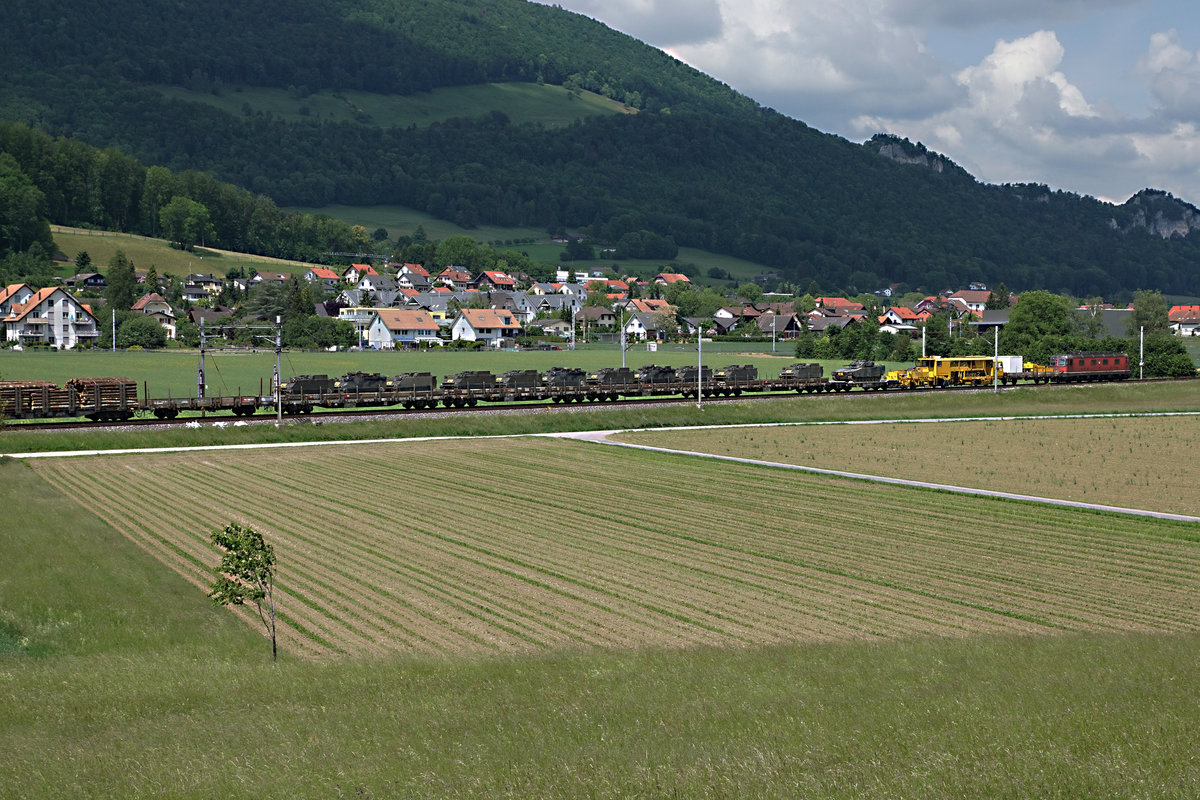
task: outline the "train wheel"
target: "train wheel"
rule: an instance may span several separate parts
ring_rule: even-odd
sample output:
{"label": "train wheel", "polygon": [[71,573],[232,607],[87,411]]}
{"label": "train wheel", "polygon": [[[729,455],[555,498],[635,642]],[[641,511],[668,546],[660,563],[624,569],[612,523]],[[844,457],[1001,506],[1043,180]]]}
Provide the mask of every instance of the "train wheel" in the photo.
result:
{"label": "train wheel", "polygon": [[477,406],[478,402],[477,398],[472,397],[467,400],[467,405],[471,407]]}

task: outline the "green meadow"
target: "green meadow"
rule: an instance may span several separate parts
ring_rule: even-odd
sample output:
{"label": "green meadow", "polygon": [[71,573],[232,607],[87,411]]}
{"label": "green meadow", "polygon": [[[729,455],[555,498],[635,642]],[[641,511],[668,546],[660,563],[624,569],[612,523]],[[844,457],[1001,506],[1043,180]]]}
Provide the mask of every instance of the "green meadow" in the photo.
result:
{"label": "green meadow", "polygon": [[[105,272],[107,265],[119,250],[123,252],[139,271],[145,271],[153,265],[159,274],[171,274],[181,278],[190,273],[210,273],[223,277],[230,269],[244,267],[270,271],[295,272],[301,267],[307,269],[308,265],[297,262],[199,247],[191,251],[184,251],[171,247],[167,241],[133,234],[52,226],[52,233],[58,249],[73,261],[79,252],[87,252],[92,262],[91,271]],[[77,272],[74,263],[61,265],[59,270],[63,277],[69,277]]]}
{"label": "green meadow", "polygon": [[[1154,592],[1188,592],[1200,553],[1196,527],[818,478],[798,480],[756,467],[701,464],[685,457],[592,450],[584,444],[472,442],[409,461],[369,444],[326,457],[183,454],[166,470],[140,456],[36,466],[0,457],[0,497],[19,510],[0,534],[0,783],[5,797],[304,798],[348,797],[1065,798],[1193,798],[1200,790],[1193,734],[1200,722],[1200,640],[1195,602],[1156,600]],[[629,568],[662,570],[673,582],[684,561],[664,557],[667,541],[711,561],[716,537],[739,543],[728,559],[683,570],[697,584],[722,574],[739,589],[718,607],[683,607],[657,583],[643,623],[658,629],[707,612],[712,624],[751,632],[772,619],[751,613],[764,572],[738,572],[739,560],[765,558],[769,571],[825,576],[778,599],[802,608],[827,581],[832,605],[811,607],[810,626],[838,626],[845,614],[907,620],[893,630],[771,643],[676,646],[531,646],[508,654],[345,653],[321,657],[286,648],[275,666],[259,628],[206,601],[202,582],[166,567],[186,551],[152,546],[147,534],[201,538],[205,521],[243,513],[266,522],[293,514],[297,530],[326,531],[331,543],[356,536],[361,557],[378,564],[383,554],[362,521],[390,516],[436,543],[483,537],[461,550],[463,569],[437,583],[411,545],[400,566],[429,593],[478,598],[477,615],[491,600],[468,580],[470,569],[488,567],[545,591],[582,571],[627,588],[633,573],[604,573],[598,553],[558,566],[559,574],[525,572],[530,561],[559,555],[560,547],[543,545],[496,559],[484,533],[518,536],[535,522],[542,535],[616,549],[626,528],[643,552]],[[935,413],[1196,407],[1196,395],[1157,385],[953,396],[817,398],[735,406],[750,415],[781,416]],[[318,558],[285,547],[280,586],[313,586],[304,615],[331,611],[370,631],[396,612],[378,615],[367,593],[332,578],[355,573],[345,556]],[[535,428],[546,418],[584,426],[636,419],[609,410],[480,420],[475,431]],[[933,602],[963,620],[987,617],[1015,631],[915,633],[934,617]],[[716,406],[641,415],[651,425],[730,413]],[[407,502],[386,500],[399,488],[451,513],[406,513]],[[817,540],[841,532],[850,539],[822,554],[788,532],[794,528]],[[287,488],[319,511],[268,502]],[[884,605],[845,584],[859,581],[893,599]],[[518,609],[486,612],[510,630]],[[399,587],[386,581],[371,589],[399,602]],[[979,553],[978,564],[957,561],[957,547]],[[363,471],[346,487],[347,458]],[[140,432],[123,436],[126,444],[151,444]],[[818,522],[823,515],[838,520],[828,534]],[[1027,564],[1004,580],[1010,559]],[[1059,625],[1038,624],[1053,609]],[[1031,570],[1047,585],[1034,592]],[[874,553],[856,566],[854,552]]]}

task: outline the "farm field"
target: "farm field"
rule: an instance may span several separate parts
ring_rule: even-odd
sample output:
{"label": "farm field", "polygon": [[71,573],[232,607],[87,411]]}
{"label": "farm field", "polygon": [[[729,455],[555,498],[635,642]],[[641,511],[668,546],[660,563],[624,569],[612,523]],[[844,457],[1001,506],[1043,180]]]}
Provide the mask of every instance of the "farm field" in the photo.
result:
{"label": "farm field", "polygon": [[[560,441],[508,439],[339,446],[230,453],[165,454],[35,461],[35,471],[200,588],[215,559],[206,534],[230,521],[254,525],[275,543],[281,565],[282,650],[318,658],[390,653],[449,657],[587,647],[742,647],[816,641],[1097,631],[1178,632],[1200,630],[1200,545],[1193,527],[883,487],[865,492],[860,482]],[[328,476],[365,474],[378,486],[404,486],[417,474],[429,492],[405,492],[402,504],[390,492],[350,493]],[[920,509],[917,523],[901,526],[886,523],[898,510]],[[570,476],[571,492],[556,491],[546,475]]]}
{"label": "farm field", "polygon": [[984,421],[959,421],[931,424],[834,425],[621,433],[614,438],[632,443],[828,469],[1172,513],[1200,515],[1200,467],[1192,456],[1200,447],[1200,416],[1082,419],[1023,419]]}
{"label": "farm field", "polygon": [[[1193,732],[1200,723],[1199,613],[1196,527],[894,488],[568,442],[499,440],[75,459],[31,465],[0,457],[0,499],[23,512],[0,530],[0,784],[13,799],[89,794],[134,798],[531,797],[927,798],[998,797],[1194,798],[1200,791]],[[304,624],[320,637],[290,634],[274,667],[260,630],[204,599],[202,564],[217,563],[203,529],[236,518],[259,524],[277,546],[286,625]],[[919,511],[921,523],[896,531],[873,521],[902,509]],[[404,619],[427,627],[425,638],[403,641]]]}

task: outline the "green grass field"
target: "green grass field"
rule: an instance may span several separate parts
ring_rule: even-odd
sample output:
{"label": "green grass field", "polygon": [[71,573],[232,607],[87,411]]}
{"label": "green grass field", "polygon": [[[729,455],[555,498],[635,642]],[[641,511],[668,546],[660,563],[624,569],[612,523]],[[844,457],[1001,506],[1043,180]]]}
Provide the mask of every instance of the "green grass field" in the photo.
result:
{"label": "green grass field", "polygon": [[[153,265],[160,275],[171,274],[181,278],[190,273],[212,273],[223,278],[229,269],[239,267],[294,273],[301,265],[307,270],[307,265],[296,262],[197,247],[194,251],[183,251],[173,248],[164,240],[129,234],[51,226],[56,246],[70,259],[74,259],[81,250],[87,252],[92,262],[91,271],[103,272],[119,249],[134,263],[136,269],[143,272]],[[59,272],[66,278],[76,273],[75,264],[62,265]]]}
{"label": "green grass field", "polygon": [[223,90],[220,94],[192,91],[179,87],[158,87],[164,97],[206,104],[238,117],[259,112],[293,122],[344,122],[367,123],[383,128],[423,127],[466,115],[479,118],[495,111],[505,113],[513,125],[532,124],[555,128],[592,116],[631,113],[625,106],[595,93],[584,91],[574,95],[561,86],[527,83],[494,83],[471,86],[448,87],[406,96],[377,94],[359,91],[316,92],[303,97],[283,89],[241,87]]}
{"label": "green grass field", "polygon": [[[0,493],[23,513],[0,533],[0,781],[6,797],[95,796],[150,797],[726,797],[731,798],[1194,797],[1200,789],[1192,732],[1200,722],[1199,547],[1195,526],[1144,521],[712,464],[565,442],[476,442],[343,447],[276,454],[134,456],[28,465],[0,458]],[[206,603],[197,568],[206,526],[237,516],[260,525],[281,543],[280,579],[288,615],[344,645],[333,659],[293,637],[275,668],[255,628]],[[435,642],[434,622],[476,644],[464,649],[384,646],[406,606]],[[1074,405],[1172,405],[1157,387],[1102,387]],[[1022,403],[1063,404],[1065,395],[1031,390],[987,399],[996,410]],[[608,598],[571,626],[572,599],[590,591]],[[579,639],[596,630],[625,631],[631,639],[617,646]],[[878,413],[880,403],[851,402],[853,413]],[[923,399],[975,408],[966,396]],[[563,641],[533,635],[558,628]],[[619,616],[624,603],[643,610]]]}

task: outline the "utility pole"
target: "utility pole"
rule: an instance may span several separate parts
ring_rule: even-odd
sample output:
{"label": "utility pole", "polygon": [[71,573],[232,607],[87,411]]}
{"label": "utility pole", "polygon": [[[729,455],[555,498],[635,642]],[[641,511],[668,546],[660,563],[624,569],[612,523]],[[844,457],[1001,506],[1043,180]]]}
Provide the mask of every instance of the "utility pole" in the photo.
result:
{"label": "utility pole", "polygon": [[626,336],[624,320],[624,308],[622,308],[619,318],[620,324],[620,336],[621,358],[621,364],[622,368],[626,368]]}
{"label": "utility pole", "polygon": [[205,320],[202,315],[200,326],[200,345],[198,375],[198,379],[197,398],[205,398],[205,365],[204,361],[205,355]]}
{"label": "utility pole", "polygon": [[697,341],[698,359],[697,382],[697,391],[696,396],[698,409],[702,409],[702,390],[703,386],[702,371],[702,340],[703,326],[702,321],[697,326]]}
{"label": "utility pole", "polygon": [[993,327],[994,335],[994,349],[993,372],[993,389],[994,393],[998,392],[998,340],[999,326]]}
{"label": "utility pole", "polygon": [[1144,379],[1144,326],[1140,326],[1139,331],[1139,380]]}
{"label": "utility pole", "polygon": [[281,427],[282,423],[282,414],[281,410],[282,406],[281,395],[281,369],[280,365],[281,345],[281,316],[276,316],[276,325],[275,348],[276,360],[274,382],[274,392],[276,401],[277,413],[276,427]]}

